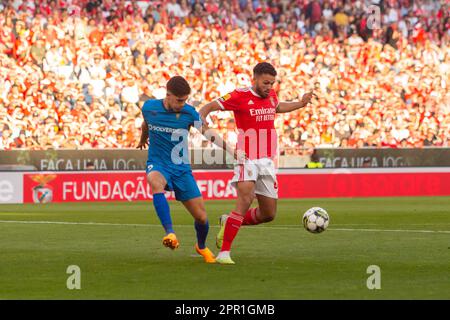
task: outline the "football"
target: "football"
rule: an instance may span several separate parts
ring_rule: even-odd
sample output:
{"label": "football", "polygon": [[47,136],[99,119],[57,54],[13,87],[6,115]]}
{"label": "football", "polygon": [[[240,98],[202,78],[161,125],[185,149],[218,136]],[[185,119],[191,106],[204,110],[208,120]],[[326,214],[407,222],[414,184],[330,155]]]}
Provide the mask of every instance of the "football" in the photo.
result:
{"label": "football", "polygon": [[328,214],[326,210],[322,208],[318,207],[313,207],[308,210],[304,213],[302,221],[304,228],[308,231],[312,233],[320,233],[326,230],[329,224],[330,219]]}

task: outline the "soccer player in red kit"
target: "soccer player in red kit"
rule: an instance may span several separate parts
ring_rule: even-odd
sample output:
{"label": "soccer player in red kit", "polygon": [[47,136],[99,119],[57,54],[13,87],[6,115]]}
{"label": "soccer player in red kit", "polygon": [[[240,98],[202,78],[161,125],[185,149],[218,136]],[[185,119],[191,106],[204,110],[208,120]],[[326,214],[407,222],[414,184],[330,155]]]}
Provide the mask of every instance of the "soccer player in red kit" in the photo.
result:
{"label": "soccer player in red kit", "polygon": [[[236,208],[228,215],[222,215],[220,220],[221,228],[216,240],[220,252],[217,257],[216,262],[223,264],[235,264],[230,256],[231,245],[241,225],[254,225],[272,221],[275,217],[277,208],[278,188],[276,176],[274,159],[277,151],[277,135],[274,125],[276,113],[290,112],[306,106],[311,100],[314,94],[310,92],[303,95],[302,100],[295,102],[279,102],[273,88],[277,73],[274,67],[269,63],[264,62],[256,65],[253,70],[253,87],[238,89],[218,99],[203,106],[199,112],[204,120],[210,112],[221,110],[233,111],[238,131],[238,138],[237,149],[245,153],[245,158],[235,165],[232,184],[237,190]],[[259,207],[250,208],[256,194]]]}

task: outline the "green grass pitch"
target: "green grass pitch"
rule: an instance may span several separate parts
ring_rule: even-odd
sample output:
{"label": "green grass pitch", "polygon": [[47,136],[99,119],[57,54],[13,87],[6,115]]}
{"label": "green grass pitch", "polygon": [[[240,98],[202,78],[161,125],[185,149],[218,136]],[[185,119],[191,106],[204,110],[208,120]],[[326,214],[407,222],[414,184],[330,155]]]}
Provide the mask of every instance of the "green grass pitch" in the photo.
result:
{"label": "green grass pitch", "polygon": [[[170,202],[175,228],[181,244],[178,250],[172,251],[160,245],[163,234],[151,202],[50,204],[42,205],[0,205],[0,299],[450,299],[450,197],[407,197],[399,198],[320,199],[279,200],[278,217],[273,222],[259,226],[242,228],[233,246],[232,256],[237,265],[231,266],[205,264],[194,252],[195,235],[192,218],[179,203]],[[330,228],[322,234],[310,234],[300,225],[303,212],[315,205],[326,209],[330,216]],[[219,215],[233,209],[234,201],[207,201],[206,205],[211,225],[208,244],[215,253],[215,235],[218,230],[216,222]],[[65,273],[69,265],[78,265],[81,271],[81,290],[67,290],[66,282],[70,274]],[[381,289],[369,290],[365,284],[370,275],[366,269],[372,265],[380,266],[381,273]]]}

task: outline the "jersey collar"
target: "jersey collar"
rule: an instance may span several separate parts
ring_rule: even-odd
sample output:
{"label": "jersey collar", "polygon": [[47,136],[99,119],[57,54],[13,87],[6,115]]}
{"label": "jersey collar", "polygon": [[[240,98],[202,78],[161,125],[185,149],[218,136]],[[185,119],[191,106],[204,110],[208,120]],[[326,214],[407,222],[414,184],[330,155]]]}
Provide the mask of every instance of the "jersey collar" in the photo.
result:
{"label": "jersey collar", "polygon": [[253,90],[252,87],[249,87],[250,92],[257,97],[262,98],[262,97]]}

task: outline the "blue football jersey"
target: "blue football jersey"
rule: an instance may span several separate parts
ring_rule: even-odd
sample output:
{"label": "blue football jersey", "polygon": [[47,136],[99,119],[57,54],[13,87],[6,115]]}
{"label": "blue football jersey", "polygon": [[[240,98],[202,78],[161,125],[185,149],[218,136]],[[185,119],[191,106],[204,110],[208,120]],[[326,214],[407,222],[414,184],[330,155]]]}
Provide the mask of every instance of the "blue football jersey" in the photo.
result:
{"label": "blue football jersey", "polygon": [[178,170],[191,170],[189,161],[188,142],[188,136],[190,127],[194,126],[198,128],[201,126],[201,117],[194,107],[186,104],[179,113],[167,110],[163,104],[163,100],[158,100],[150,99],[145,102],[142,108],[142,114],[149,128],[149,139],[148,162],[163,165]]}

